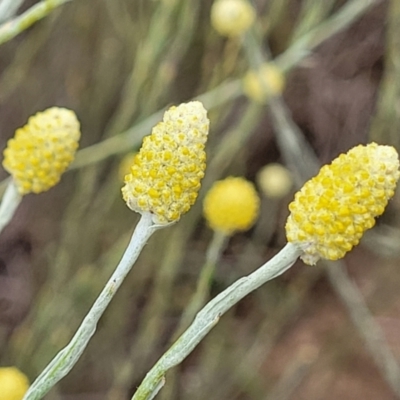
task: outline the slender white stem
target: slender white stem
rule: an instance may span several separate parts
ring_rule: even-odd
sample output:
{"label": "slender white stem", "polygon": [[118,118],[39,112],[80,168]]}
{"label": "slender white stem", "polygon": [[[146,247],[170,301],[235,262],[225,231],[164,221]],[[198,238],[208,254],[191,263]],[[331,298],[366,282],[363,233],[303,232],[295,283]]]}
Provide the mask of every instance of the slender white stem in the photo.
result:
{"label": "slender white stem", "polygon": [[133,265],[150,236],[159,228],[166,226],[154,225],[152,221],[152,216],[148,213],[144,213],[135,229],[130,242],[122,258],[114,272],[83,321],[68,345],[58,353],[39,376],[33,383],[25,395],[24,400],[39,400],[60,380],[67,375],[79,359],[86,347],[90,339],[96,331],[97,323]]}
{"label": "slender white stem", "polygon": [[274,257],[251,274],[238,280],[208,303],[197,315],[194,321],[191,325],[174,344],[159,360],[147,375],[132,398],[132,400],[151,400],[163,386],[165,373],[171,368],[181,363],[207,334],[218,322],[221,316],[243,298],[266,282],[280,275],[290,268],[302,252],[298,247],[289,243]]}
{"label": "slender white stem", "polygon": [[4,228],[8,223],[9,223],[22,199],[22,197],[19,193],[15,185],[13,180],[10,180],[6,188],[2,201],[0,205],[0,233]]}

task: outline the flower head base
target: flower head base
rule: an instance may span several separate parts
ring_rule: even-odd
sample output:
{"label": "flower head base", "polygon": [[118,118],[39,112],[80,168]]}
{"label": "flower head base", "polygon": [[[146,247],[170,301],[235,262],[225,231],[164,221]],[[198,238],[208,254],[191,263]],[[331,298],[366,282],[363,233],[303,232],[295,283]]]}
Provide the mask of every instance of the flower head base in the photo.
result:
{"label": "flower head base", "polygon": [[4,367],[0,369],[0,400],[22,400],[29,387],[29,382],[26,376],[15,367]]}
{"label": "flower head base", "polygon": [[243,91],[249,98],[256,102],[263,103],[268,100],[269,97],[278,95],[283,92],[285,85],[285,78],[283,72],[278,67],[271,63],[264,63],[257,72],[253,71],[247,72],[243,79]]}
{"label": "flower head base", "polygon": [[346,154],[342,154],[329,165],[322,167],[318,175],[307,182],[295,196],[294,201],[288,206],[291,212],[286,224],[286,233],[288,241],[299,246],[304,252],[302,259],[307,264],[313,265],[321,258],[332,260],[340,259],[357,244],[366,230],[374,226],[376,217],[382,214],[389,200],[393,195],[399,176],[399,162],[396,150],[392,147],[372,143],[366,146],[360,145],[355,147]]}
{"label": "flower head base", "polygon": [[80,125],[74,112],[64,108],[52,107],[29,118],[28,122],[24,127],[17,129],[14,138],[10,139],[4,153],[3,166],[12,176],[20,194],[35,193],[46,191],[58,183],[62,174],[68,167],[74,157],[80,137]]}
{"label": "flower head base", "polygon": [[227,235],[231,235],[237,231],[244,231],[250,229],[258,216],[260,200],[253,184],[243,178],[237,177],[229,177],[223,180],[215,182],[207,194],[204,200],[203,209],[204,215],[209,225],[213,230],[221,232]]}
{"label": "flower head base", "polygon": [[255,13],[253,7],[245,0],[218,0],[214,2],[211,11],[211,23],[215,30],[221,35],[230,37],[239,36],[247,30],[252,24],[255,18]]}
{"label": "flower head base", "polygon": [[129,208],[139,213],[148,212],[153,213],[153,221],[158,224],[165,224],[179,220],[180,216],[187,212],[196,200],[205,169],[206,155],[204,150],[209,128],[209,122],[206,111],[198,100],[172,107],[165,113],[162,121],[153,128],[151,135],[144,138],[142,147],[135,157],[130,173],[125,176],[125,185],[122,189],[122,195]]}

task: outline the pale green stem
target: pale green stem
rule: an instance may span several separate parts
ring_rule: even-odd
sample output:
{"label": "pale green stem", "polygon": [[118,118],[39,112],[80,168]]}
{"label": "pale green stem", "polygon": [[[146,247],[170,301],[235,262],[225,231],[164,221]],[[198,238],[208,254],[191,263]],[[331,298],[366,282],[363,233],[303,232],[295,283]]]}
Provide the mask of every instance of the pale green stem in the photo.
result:
{"label": "pale green stem", "polygon": [[19,193],[15,184],[13,180],[9,180],[2,201],[0,205],[0,231],[1,233],[5,226],[9,223],[13,216],[22,199],[22,197]]}
{"label": "pale green stem", "polygon": [[238,280],[230,286],[208,303],[203,308],[197,315],[194,321],[190,326],[174,344],[159,360],[146,376],[134,395],[131,400],[150,400],[154,398],[162,387],[165,381],[165,375],[168,370],[182,362],[218,322],[220,317],[243,298],[266,282],[280,275],[290,268],[302,252],[298,247],[289,243],[273,258],[251,274]]}
{"label": "pale green stem", "polygon": [[214,274],[217,261],[218,261],[227,243],[229,238],[227,235],[217,231],[214,231],[212,240],[207,250],[205,262],[201,270],[197,285],[196,290],[188,305],[185,309],[182,316],[178,327],[176,331],[177,334],[181,333],[184,328],[192,321],[196,314],[204,304],[209,294],[211,280]]}
{"label": "pale green stem", "polygon": [[30,8],[19,16],[11,20],[4,23],[0,26],[0,45],[10,40],[37,22],[45,17],[49,14],[55,9],[61,5],[72,0],[43,0]]}
{"label": "pale green stem", "polygon": [[129,244],[122,258],[111,277],[98,297],[68,345],[58,353],[34,382],[30,387],[23,400],[39,400],[59,381],[68,374],[79,359],[96,330],[97,324],[115,294],[137,259],[148,239],[156,230],[166,226],[154,225],[152,221],[152,217],[150,213],[144,213],[135,229]]}

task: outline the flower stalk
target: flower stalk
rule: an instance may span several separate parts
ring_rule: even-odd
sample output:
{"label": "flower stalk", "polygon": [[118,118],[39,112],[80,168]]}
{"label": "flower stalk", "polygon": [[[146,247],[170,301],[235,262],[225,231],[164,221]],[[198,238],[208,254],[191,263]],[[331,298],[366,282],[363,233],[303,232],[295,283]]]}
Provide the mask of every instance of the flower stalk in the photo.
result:
{"label": "flower stalk", "polygon": [[95,332],[98,322],[120,286],[132,267],[150,236],[157,230],[168,225],[155,225],[152,221],[152,215],[144,212],[132,236],[129,244],[120,262],[80,326],[68,345],[58,353],[33,383],[26,394],[23,400],[37,400],[42,399],[51,388],[59,381],[68,374],[79,359]]}
{"label": "flower stalk", "polygon": [[274,257],[251,274],[238,280],[209,302],[197,315],[194,321],[190,326],[171,347],[159,360],[149,372],[132,398],[132,400],[150,400],[155,397],[164,384],[166,372],[183,361],[208,333],[219,321],[220,317],[247,295],[258,288],[266,282],[282,274],[291,267],[302,252],[298,247],[289,243]]}
{"label": "flower stalk", "polygon": [[22,199],[22,195],[19,192],[13,180],[10,180],[7,186],[0,205],[0,231],[1,233],[5,226],[9,223],[12,218]]}

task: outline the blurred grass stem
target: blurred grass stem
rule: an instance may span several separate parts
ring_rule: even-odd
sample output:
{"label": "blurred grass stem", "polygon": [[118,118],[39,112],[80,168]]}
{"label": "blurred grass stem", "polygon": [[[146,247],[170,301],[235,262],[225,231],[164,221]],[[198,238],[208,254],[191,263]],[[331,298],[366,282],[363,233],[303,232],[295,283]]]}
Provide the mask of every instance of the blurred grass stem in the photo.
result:
{"label": "blurred grass stem", "polygon": [[174,344],[159,360],[149,372],[132,398],[132,400],[148,400],[154,398],[165,382],[165,374],[168,370],[182,362],[218,322],[221,316],[247,295],[268,281],[280,275],[292,266],[301,253],[299,248],[291,244],[287,244],[278,254],[251,274],[238,280],[209,302],[197,315],[194,321],[190,326]]}
{"label": "blurred grass stem", "polygon": [[72,0],[43,0],[30,8],[19,16],[11,20],[4,23],[0,26],[0,45],[10,40],[19,34],[27,29],[35,23],[47,16],[51,12],[58,7],[67,2]]}
{"label": "blurred grass stem", "polygon": [[289,47],[286,51],[276,58],[275,63],[284,71],[288,71],[298,64],[302,60],[310,55],[312,50],[328,39],[349,26],[358,18],[360,17],[371,8],[379,3],[383,0],[354,0],[348,2],[336,13],[330,18],[296,40],[294,44]]}
{"label": "blurred grass stem", "polygon": [[68,374],[79,359],[96,330],[97,323],[109,304],[132,267],[150,236],[158,229],[165,226],[154,225],[152,221],[152,216],[148,213],[144,213],[141,218],[134,231],[129,244],[122,258],[111,277],[98,297],[68,345],[58,353],[33,383],[26,394],[23,400],[37,400],[42,399],[51,388],[59,381]]}
{"label": "blurred grass stem", "polygon": [[195,292],[188,305],[185,309],[181,318],[178,328],[176,332],[177,334],[181,333],[184,328],[188,326],[195,316],[198,311],[199,311],[206,301],[210,293],[210,287],[217,263],[221,255],[225,248],[229,238],[228,236],[218,231],[214,231],[212,240],[207,250],[205,263],[202,267]]}

